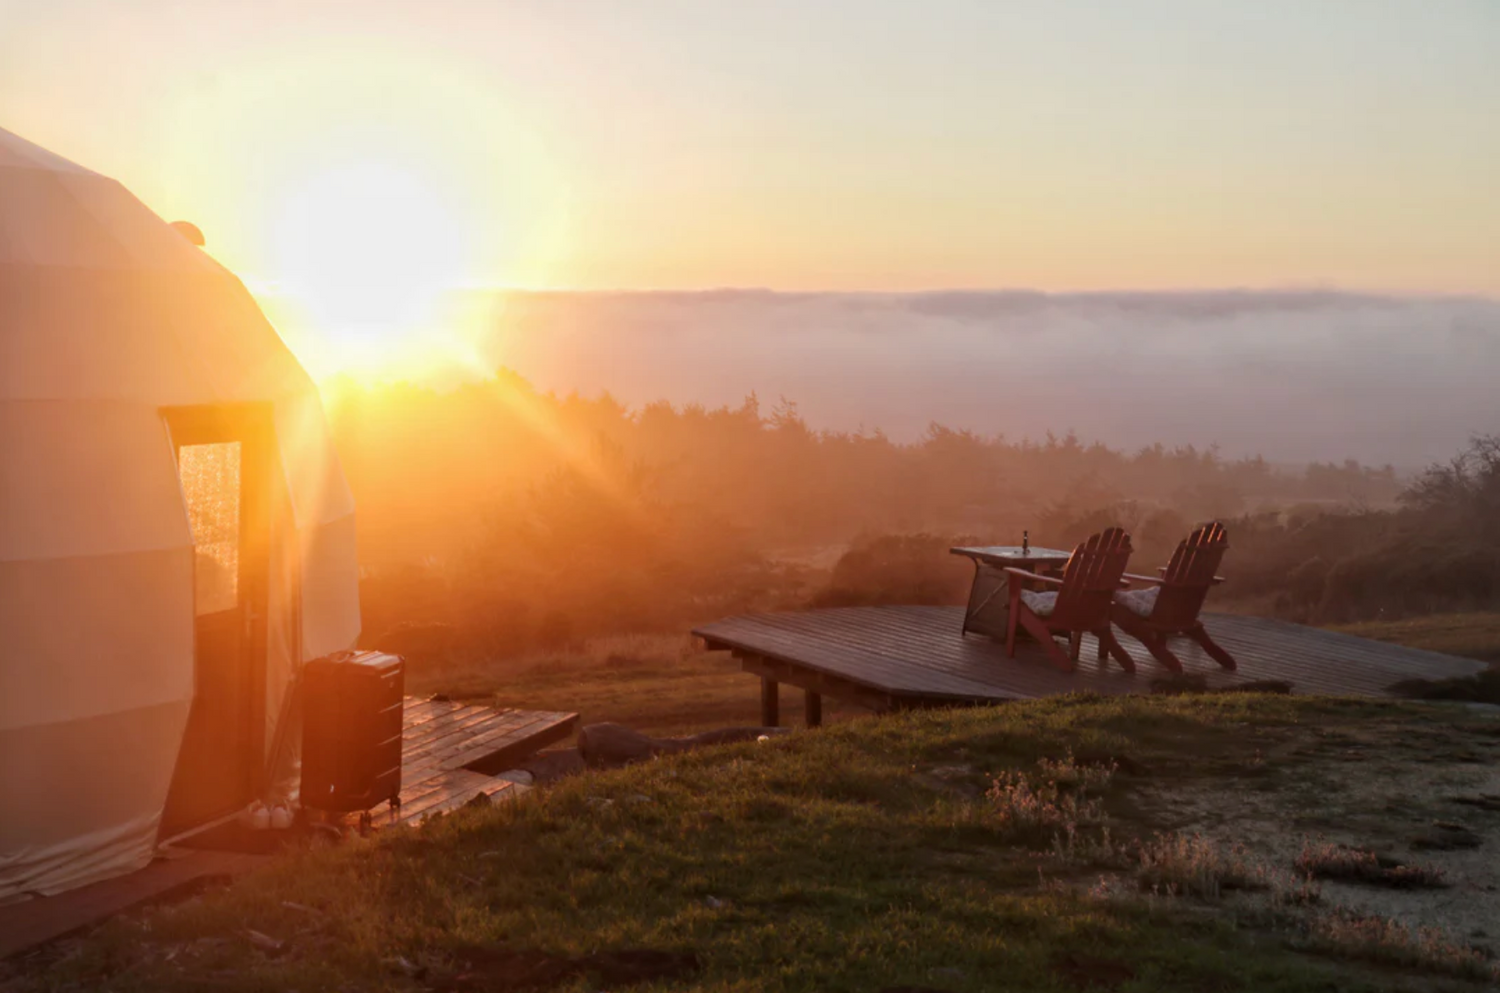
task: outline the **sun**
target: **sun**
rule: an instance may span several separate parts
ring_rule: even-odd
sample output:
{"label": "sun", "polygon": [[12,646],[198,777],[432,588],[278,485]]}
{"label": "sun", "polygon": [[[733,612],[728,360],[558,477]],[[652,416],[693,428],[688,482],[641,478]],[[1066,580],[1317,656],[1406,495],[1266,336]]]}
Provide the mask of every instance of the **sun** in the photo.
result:
{"label": "sun", "polygon": [[322,343],[327,365],[348,372],[375,374],[421,359],[443,333],[443,298],[465,283],[472,239],[461,212],[444,197],[442,185],[394,162],[367,160],[322,168],[289,187],[274,216],[270,242],[270,274],[278,293],[293,304]]}

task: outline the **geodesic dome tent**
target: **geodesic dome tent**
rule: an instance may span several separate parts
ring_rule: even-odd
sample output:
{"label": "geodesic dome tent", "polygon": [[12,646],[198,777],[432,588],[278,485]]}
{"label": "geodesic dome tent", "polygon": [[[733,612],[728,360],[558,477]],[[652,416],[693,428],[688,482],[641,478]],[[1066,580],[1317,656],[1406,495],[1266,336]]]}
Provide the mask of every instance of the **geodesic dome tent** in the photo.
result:
{"label": "geodesic dome tent", "polygon": [[328,434],[317,390],[238,279],[116,183],[0,129],[0,902],[64,889],[145,865],[160,839],[231,814],[267,790],[296,723],[287,692],[302,661],[353,646],[359,629],[353,502]]}

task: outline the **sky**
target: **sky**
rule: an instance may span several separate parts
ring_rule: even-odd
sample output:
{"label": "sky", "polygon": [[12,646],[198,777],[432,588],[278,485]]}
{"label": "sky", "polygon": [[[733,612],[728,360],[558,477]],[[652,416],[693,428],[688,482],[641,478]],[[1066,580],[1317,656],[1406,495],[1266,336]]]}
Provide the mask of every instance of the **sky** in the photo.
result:
{"label": "sky", "polygon": [[358,0],[0,0],[0,125],[123,182],[165,218],[197,222],[214,254],[267,296],[319,281],[328,308],[399,308],[409,301],[367,293],[398,278],[431,293],[449,285],[597,289],[748,287],[843,290],[1018,287],[1058,290],[1331,286],[1388,293],[1500,294],[1500,4],[1490,0],[1263,0],[1241,3],[1176,0],[1022,3],[988,0],[725,2],[714,0]]}

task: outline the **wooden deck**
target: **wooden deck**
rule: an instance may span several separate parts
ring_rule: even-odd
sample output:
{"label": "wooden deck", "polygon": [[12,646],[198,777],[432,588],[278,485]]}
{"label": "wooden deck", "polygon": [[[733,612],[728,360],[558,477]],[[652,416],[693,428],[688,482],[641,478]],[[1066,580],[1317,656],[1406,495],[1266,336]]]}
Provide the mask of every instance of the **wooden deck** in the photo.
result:
{"label": "wooden deck", "polygon": [[[497,776],[541,749],[573,734],[578,714],[497,709],[442,700],[419,700],[407,697],[404,708],[401,806],[393,809],[383,803],[372,811],[374,827],[420,822],[423,818],[461,807],[481,794],[493,802],[517,796],[527,788]],[[139,903],[168,897],[206,879],[238,875],[270,860],[275,856],[240,852],[166,847],[156,861],[142,870],[56,895],[0,906],[0,959],[101,922]]]}
{"label": "wooden deck", "polygon": [[[1068,674],[1049,664],[1036,641],[1021,641],[1015,659],[1006,658],[1003,644],[984,636],[960,634],[965,610],[960,607],[864,607],[733,617],[693,630],[713,650],[731,651],[741,660],[744,670],[763,678],[763,719],[776,717],[775,684],[798,686],[809,694],[809,712],[817,713],[822,694],[880,711],[919,706],[989,703],[1079,692],[1108,694],[1149,693],[1155,679],[1172,676],[1139,643],[1117,631],[1117,636],[1138,666],[1134,676],[1112,664],[1101,669],[1094,637],[1085,635],[1078,670]],[[1172,642],[1187,674],[1201,675],[1211,690],[1267,680],[1285,681],[1299,694],[1383,696],[1391,684],[1409,678],[1437,679],[1475,675],[1486,667],[1481,662],[1383,643],[1263,618],[1206,614],[1203,621],[1213,637],[1238,660],[1238,672],[1226,672],[1188,641]]]}
{"label": "wooden deck", "polygon": [[521,791],[514,782],[497,776],[546,746],[572,735],[579,716],[575,713],[506,710],[447,701],[406,699],[404,714],[401,807],[378,806],[373,813],[375,826],[417,822],[425,817],[460,807],[481,794],[492,799]]}

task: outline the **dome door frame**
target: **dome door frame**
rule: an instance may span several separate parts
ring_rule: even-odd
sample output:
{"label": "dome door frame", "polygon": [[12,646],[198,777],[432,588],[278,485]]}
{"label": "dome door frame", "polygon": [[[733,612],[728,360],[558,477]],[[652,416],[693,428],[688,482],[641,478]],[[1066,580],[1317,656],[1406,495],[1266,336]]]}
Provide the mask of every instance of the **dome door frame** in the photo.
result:
{"label": "dome door frame", "polygon": [[[161,408],[180,474],[184,447],[239,443],[237,569],[233,608],[207,613],[200,609],[199,556],[195,553],[194,695],[159,833],[164,840],[213,823],[239,811],[265,789],[265,746],[271,504],[275,441],[274,405],[270,403],[235,403]],[[188,511],[189,496],[184,489],[184,511]]]}

